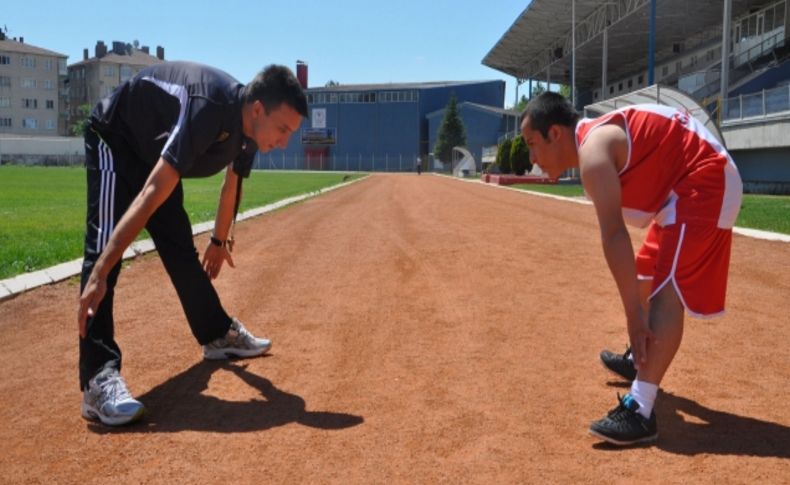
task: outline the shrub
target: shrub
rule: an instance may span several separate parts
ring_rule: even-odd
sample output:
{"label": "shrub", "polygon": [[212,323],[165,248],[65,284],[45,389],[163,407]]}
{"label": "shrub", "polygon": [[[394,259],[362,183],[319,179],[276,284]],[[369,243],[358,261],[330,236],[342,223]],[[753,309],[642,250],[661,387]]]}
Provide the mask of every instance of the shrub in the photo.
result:
{"label": "shrub", "polygon": [[510,139],[506,139],[498,148],[496,159],[496,165],[498,168],[500,173],[507,174],[511,173],[511,163],[510,159],[511,155],[511,146],[512,142]]}
{"label": "shrub", "polygon": [[523,175],[532,169],[532,165],[529,158],[529,150],[521,136],[517,136],[513,142],[510,149],[510,162],[513,172],[517,175]]}

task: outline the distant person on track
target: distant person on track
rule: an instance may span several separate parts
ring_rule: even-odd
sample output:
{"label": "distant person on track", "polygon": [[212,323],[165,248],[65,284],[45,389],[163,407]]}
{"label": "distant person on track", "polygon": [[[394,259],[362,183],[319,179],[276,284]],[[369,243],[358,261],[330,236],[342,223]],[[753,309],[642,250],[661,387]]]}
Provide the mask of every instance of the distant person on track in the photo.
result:
{"label": "distant person on track", "polygon": [[[217,277],[225,261],[233,268],[229,235],[238,205],[242,177],[248,177],[256,152],[286,147],[289,138],[307,115],[306,97],[294,75],[286,67],[272,65],[264,69],[246,86],[216,68],[190,63],[167,62],[144,69],[96,105],[85,132],[88,202],[84,257],[78,315],[80,342],[80,388],[83,392],[82,416],[109,425],[122,425],[136,420],[146,411],[143,405],[131,396],[121,375],[121,351],[114,339],[113,298],[123,253],[144,227],[148,230],[178,295],[192,331],[207,359],[256,356],[264,353],[272,346],[269,340],[255,337],[236,319],[226,313],[210,280]],[[210,176],[226,170],[213,233],[201,260],[193,242],[191,225],[183,205],[182,178]],[[164,321],[151,322],[155,338]]]}
{"label": "distant person on track", "polygon": [[421,176],[422,168],[422,161],[420,157],[417,157],[416,162],[416,170],[419,176],[420,174]]}
{"label": "distant person on track", "polygon": [[[531,160],[552,178],[558,177],[567,169],[579,167],[584,188],[595,207],[600,227],[604,255],[618,288],[625,312],[630,345],[625,355],[603,351],[600,356],[607,368],[632,381],[631,389],[607,415],[590,426],[591,434],[616,445],[629,445],[654,441],[657,437],[657,424],[653,408],[659,386],[679,347],[682,338],[685,309],[691,316],[708,317],[723,314],[733,226],[740,208],[743,187],[736,166],[727,151],[705,127],[687,113],[670,107],[654,105],[634,105],[617,110],[599,118],[581,120],[569,102],[559,94],[547,92],[532,100],[526,108],[521,126],[521,133],[530,150]],[[649,226],[645,240],[635,256],[625,222],[642,227]]]}

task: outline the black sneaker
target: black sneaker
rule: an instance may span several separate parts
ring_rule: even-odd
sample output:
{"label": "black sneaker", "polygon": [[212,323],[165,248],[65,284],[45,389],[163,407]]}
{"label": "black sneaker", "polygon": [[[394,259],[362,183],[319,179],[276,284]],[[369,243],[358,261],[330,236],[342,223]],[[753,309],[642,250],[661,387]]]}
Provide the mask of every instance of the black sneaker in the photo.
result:
{"label": "black sneaker", "polygon": [[613,444],[623,446],[647,443],[655,441],[658,435],[655,412],[647,419],[637,412],[639,405],[628,393],[621,398],[618,393],[619,405],[610,411],[606,417],[592,423],[589,429],[590,434]]}
{"label": "black sneaker", "polygon": [[637,377],[637,369],[635,368],[633,360],[629,358],[631,354],[631,350],[628,346],[623,354],[617,354],[607,350],[603,350],[600,354],[600,360],[607,369],[621,377],[627,380],[632,381]]}

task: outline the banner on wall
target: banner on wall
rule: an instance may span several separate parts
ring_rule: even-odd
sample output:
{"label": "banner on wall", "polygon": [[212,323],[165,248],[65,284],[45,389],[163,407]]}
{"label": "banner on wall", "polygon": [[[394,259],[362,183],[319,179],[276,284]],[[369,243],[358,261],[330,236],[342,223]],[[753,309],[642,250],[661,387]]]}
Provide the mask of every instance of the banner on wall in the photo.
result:
{"label": "banner on wall", "polygon": [[301,143],[304,145],[334,145],[336,142],[336,128],[304,128],[301,133]]}

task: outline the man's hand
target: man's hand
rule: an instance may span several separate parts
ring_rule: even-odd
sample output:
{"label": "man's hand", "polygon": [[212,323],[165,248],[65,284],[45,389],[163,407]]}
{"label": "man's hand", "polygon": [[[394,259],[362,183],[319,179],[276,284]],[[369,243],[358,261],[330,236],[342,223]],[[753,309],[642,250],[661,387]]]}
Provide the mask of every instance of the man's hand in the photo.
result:
{"label": "man's hand", "polygon": [[209,243],[203,255],[202,263],[203,269],[212,280],[218,277],[224,262],[227,261],[230,267],[235,268],[235,265],[227,246],[218,246],[210,242]]}
{"label": "man's hand", "polygon": [[79,300],[78,318],[79,332],[80,338],[85,338],[87,334],[87,319],[94,316],[106,292],[107,288],[106,278],[97,275],[96,269],[91,274]]}
{"label": "man's hand", "polygon": [[635,368],[639,369],[641,365],[646,364],[648,360],[647,347],[647,342],[655,339],[653,334],[648,325],[647,316],[642,311],[638,311],[638,319],[634,320],[629,319],[627,326],[633,359]]}

